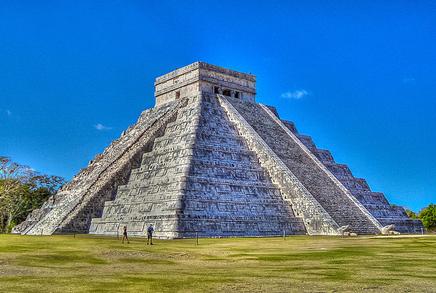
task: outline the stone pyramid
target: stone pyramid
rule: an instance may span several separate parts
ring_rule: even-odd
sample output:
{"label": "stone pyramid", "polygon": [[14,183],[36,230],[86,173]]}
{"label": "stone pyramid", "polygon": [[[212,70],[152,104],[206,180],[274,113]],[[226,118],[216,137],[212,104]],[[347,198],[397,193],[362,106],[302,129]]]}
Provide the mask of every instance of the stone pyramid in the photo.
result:
{"label": "stone pyramid", "polygon": [[156,106],[142,113],[137,123],[129,128],[79,173],[39,210],[35,210],[25,221],[15,228],[14,232],[24,234],[83,233],[117,235],[126,224],[130,234],[143,235],[149,224],[154,224],[157,238],[255,236],[273,236],[285,234],[338,235],[345,228],[359,234],[378,234],[385,231],[384,226],[395,224],[395,230],[405,233],[421,233],[421,221],[409,219],[403,208],[391,205],[382,193],[371,191],[364,179],[355,178],[347,166],[334,161],[329,151],[318,149],[310,137],[299,134],[292,122],[281,120],[275,109],[255,102],[255,76],[238,72],[201,62],[197,62],[157,78],[155,84]]}

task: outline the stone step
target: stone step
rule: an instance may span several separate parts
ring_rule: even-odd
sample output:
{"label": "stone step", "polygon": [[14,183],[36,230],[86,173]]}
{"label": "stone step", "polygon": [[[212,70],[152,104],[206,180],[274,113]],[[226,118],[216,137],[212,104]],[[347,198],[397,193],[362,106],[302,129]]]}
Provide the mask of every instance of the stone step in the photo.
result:
{"label": "stone step", "polygon": [[233,147],[237,148],[242,146],[244,146],[243,142],[241,138],[230,135],[214,135],[203,132],[197,133],[193,132],[180,135],[179,134],[165,135],[161,137],[155,139],[154,144],[154,149],[159,149],[174,145],[185,144],[189,144],[200,143],[204,142],[209,145],[225,145],[228,147]]}
{"label": "stone step", "polygon": [[246,161],[248,159],[256,158],[253,152],[249,151],[242,145],[235,147],[224,145],[214,144],[206,142],[199,142],[195,144],[192,143],[180,145],[169,145],[143,154],[142,165],[147,165],[151,163],[165,161],[168,159],[189,156],[204,157],[213,157],[225,160],[235,161],[240,160]]}
{"label": "stone step", "polygon": [[352,193],[360,202],[366,206],[366,205],[375,204],[384,205],[388,205],[390,206],[389,202],[387,201],[383,193],[378,192],[366,191],[357,191],[353,192],[352,190]]}
{"label": "stone step", "polygon": [[332,163],[324,163],[324,164],[329,170],[334,175],[340,180],[339,178],[354,178],[351,171],[348,166],[344,164]]}
{"label": "stone step", "polygon": [[187,184],[186,188],[190,190],[202,190],[196,188],[195,184],[197,184],[204,187],[209,185],[215,187],[215,189],[221,189],[222,192],[231,192],[232,186],[236,187],[240,187],[257,188],[257,187],[266,188],[277,189],[275,185],[268,181],[246,182],[248,181],[236,181],[231,179],[221,178],[212,178],[205,176],[189,176],[189,180]]}

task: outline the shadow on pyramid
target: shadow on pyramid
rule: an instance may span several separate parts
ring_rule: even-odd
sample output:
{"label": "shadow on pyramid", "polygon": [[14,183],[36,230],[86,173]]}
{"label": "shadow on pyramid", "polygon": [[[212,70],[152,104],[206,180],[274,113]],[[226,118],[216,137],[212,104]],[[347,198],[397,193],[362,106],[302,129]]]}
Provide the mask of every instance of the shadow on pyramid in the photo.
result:
{"label": "shadow on pyramid", "polygon": [[86,233],[106,235],[120,235],[124,226],[128,227],[129,234],[143,236],[150,224],[154,224],[156,237],[164,238],[263,236],[273,236],[306,234],[313,235],[340,235],[346,231],[358,234],[384,234],[394,229],[402,233],[422,233],[422,222],[408,218],[403,207],[390,205],[382,193],[371,191],[364,179],[355,178],[347,166],[334,161],[329,151],[318,149],[310,137],[299,134],[292,122],[281,120],[275,109],[255,102],[255,76],[234,71],[201,62],[197,62],[157,78],[155,84],[156,106],[143,112],[135,125],[131,126],[101,154],[97,156],[54,196],[39,209],[32,212],[24,222],[14,228],[14,233],[33,235],[48,235],[56,233]]}

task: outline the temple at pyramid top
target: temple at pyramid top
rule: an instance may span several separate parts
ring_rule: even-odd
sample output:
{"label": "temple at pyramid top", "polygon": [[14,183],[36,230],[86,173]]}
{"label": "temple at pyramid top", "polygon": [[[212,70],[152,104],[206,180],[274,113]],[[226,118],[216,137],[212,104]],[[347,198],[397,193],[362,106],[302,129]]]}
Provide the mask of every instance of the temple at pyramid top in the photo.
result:
{"label": "temple at pyramid top", "polygon": [[175,70],[156,78],[155,83],[155,89],[156,107],[178,99],[195,96],[201,92],[215,94],[222,94],[222,95],[248,101],[255,101],[256,89],[256,78],[254,75],[235,71],[203,62],[196,62],[186,66]]}

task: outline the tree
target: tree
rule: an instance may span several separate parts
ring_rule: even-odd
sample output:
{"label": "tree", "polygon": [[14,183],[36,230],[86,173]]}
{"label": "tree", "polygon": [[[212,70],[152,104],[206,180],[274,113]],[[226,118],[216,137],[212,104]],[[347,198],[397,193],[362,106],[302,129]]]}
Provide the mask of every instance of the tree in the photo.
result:
{"label": "tree", "polygon": [[15,224],[22,222],[32,210],[40,207],[50,196],[54,196],[56,192],[64,183],[64,179],[58,176],[50,176],[38,173],[29,167],[13,162],[10,158],[6,157],[0,156],[0,232],[9,232]]}
{"label": "tree", "polygon": [[436,230],[436,204],[429,204],[429,206],[421,210],[418,216],[420,216],[419,217],[423,223],[424,227],[428,230]]}

